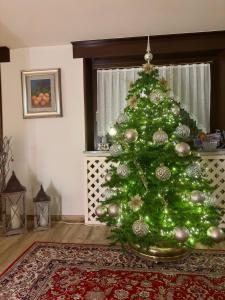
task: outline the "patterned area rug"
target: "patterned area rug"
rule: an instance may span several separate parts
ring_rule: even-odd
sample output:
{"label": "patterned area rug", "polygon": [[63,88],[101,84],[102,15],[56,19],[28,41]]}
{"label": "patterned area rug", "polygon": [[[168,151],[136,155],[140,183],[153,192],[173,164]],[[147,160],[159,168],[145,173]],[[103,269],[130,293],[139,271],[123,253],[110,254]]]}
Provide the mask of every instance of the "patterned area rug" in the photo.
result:
{"label": "patterned area rug", "polygon": [[36,242],[7,270],[0,276],[0,299],[9,300],[21,299],[40,300],[52,299],[63,300],[79,299],[92,300],[123,300],[128,299],[141,300],[145,299],[160,300],[225,300],[225,251],[211,251],[195,250],[187,257],[177,262],[157,263],[141,258],[130,252],[124,252],[118,247],[53,243]]}

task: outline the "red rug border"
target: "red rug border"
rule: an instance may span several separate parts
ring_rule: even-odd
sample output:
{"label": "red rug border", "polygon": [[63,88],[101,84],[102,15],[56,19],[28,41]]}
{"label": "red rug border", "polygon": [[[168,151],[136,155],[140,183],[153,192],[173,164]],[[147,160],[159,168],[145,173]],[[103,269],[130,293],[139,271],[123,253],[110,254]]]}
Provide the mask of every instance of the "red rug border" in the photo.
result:
{"label": "red rug border", "polygon": [[[109,244],[99,244],[85,243],[81,243],[83,244],[72,242],[68,242],[46,241],[35,241],[27,248],[14,260],[13,261],[0,275],[0,278],[11,268],[15,265],[17,261],[31,249],[34,245],[39,243],[46,244],[62,244],[66,245],[67,244],[71,245],[84,246],[93,246],[104,247],[108,247],[111,245]],[[212,252],[210,251],[219,252],[224,252],[225,250],[221,249],[206,249],[202,248],[204,249],[192,249],[196,251],[201,251],[203,250],[207,252]],[[119,245],[113,245],[113,247],[118,248],[122,247]]]}

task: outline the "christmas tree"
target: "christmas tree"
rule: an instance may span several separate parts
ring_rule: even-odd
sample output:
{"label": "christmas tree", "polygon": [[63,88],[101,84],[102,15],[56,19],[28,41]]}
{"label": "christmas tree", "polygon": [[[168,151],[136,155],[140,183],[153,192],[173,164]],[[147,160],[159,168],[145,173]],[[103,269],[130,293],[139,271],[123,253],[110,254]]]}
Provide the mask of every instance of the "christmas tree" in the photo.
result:
{"label": "christmas tree", "polygon": [[222,212],[210,201],[212,190],[209,182],[203,177],[198,157],[191,142],[189,127],[181,123],[180,106],[169,96],[167,84],[164,79],[159,79],[158,71],[150,62],[152,56],[148,42],[147,52],[145,56],[146,63],[139,75],[139,79],[131,85],[127,98],[127,105],[110,132],[113,143],[110,149],[111,156],[108,160],[112,163],[112,167],[106,175],[105,180],[107,188],[105,198],[97,208],[96,213],[100,221],[104,222],[112,228],[111,237],[113,241],[128,245],[138,245],[139,249],[147,249],[152,246],[165,247],[193,247],[198,242],[207,245],[211,245],[224,239],[224,231],[218,227]]}

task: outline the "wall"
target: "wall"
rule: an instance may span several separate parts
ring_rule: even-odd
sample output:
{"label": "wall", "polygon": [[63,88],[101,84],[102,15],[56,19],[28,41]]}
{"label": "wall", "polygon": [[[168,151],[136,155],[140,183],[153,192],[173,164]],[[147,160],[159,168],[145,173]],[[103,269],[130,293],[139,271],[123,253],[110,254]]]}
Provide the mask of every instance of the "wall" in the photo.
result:
{"label": "wall", "polygon": [[[53,214],[74,215],[84,215],[84,189],[83,168],[84,132],[83,82],[83,67],[81,59],[75,60],[72,57],[72,49],[71,45],[62,45],[64,46],[41,47],[16,49],[11,51],[11,62],[2,64],[1,70],[2,76],[3,120],[4,135],[11,136],[13,145],[13,152],[15,159],[13,167],[19,179],[27,188],[28,213],[32,213],[32,204],[31,199],[36,193],[41,182],[47,191],[52,197],[52,202]],[[38,69],[46,69],[49,68],[61,68],[62,99],[63,109],[63,118],[47,118],[23,119],[22,110],[21,70]]]}

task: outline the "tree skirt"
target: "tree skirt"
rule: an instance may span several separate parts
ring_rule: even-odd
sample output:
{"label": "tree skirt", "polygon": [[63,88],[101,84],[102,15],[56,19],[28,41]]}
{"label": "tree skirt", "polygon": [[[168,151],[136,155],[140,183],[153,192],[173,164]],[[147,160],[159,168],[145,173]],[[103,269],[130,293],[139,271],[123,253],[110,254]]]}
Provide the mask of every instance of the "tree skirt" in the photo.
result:
{"label": "tree skirt", "polygon": [[0,300],[23,299],[39,300],[54,299],[61,300],[80,299],[93,300],[114,299],[119,300],[132,299],[140,300],[144,299],[159,300],[180,300],[184,299],[191,300],[197,299],[225,300],[225,251],[211,251],[195,250],[187,257],[177,262],[157,263],[141,258],[130,252],[123,252],[120,247],[113,246],[85,245],[36,242],[3,273],[0,278]]}

